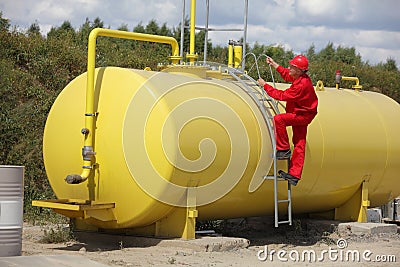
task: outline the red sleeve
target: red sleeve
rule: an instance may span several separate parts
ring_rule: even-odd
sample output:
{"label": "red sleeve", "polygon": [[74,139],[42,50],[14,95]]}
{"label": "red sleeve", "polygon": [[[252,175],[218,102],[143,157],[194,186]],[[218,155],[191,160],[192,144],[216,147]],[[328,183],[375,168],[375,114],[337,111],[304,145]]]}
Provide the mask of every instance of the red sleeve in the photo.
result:
{"label": "red sleeve", "polygon": [[264,86],[264,89],[267,93],[269,95],[273,98],[280,101],[295,101],[301,98],[301,88],[297,88],[292,85],[287,89],[283,91],[281,90],[276,89],[266,83]]}
{"label": "red sleeve", "polygon": [[278,66],[277,71],[285,81],[289,82],[293,82],[294,81],[293,77],[289,75],[289,69],[285,68],[281,66]]}

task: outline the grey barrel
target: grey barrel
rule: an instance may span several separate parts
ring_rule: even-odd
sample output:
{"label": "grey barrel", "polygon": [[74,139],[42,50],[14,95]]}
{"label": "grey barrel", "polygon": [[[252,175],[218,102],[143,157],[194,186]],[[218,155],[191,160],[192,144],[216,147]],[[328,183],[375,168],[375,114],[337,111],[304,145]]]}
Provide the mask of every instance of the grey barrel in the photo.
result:
{"label": "grey barrel", "polygon": [[9,256],[17,256],[21,255],[22,245],[23,211],[23,190],[24,170],[24,166],[14,166],[0,165],[0,257]]}

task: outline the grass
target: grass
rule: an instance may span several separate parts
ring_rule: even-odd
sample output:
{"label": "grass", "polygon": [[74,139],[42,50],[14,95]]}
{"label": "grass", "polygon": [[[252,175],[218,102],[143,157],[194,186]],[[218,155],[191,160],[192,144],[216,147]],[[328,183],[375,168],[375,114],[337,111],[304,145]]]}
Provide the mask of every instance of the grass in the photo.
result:
{"label": "grass", "polygon": [[40,240],[41,243],[61,243],[70,241],[74,240],[74,236],[72,231],[70,227],[68,227],[63,224],[60,224],[55,226],[55,228],[51,227],[49,230],[44,229],[44,234],[42,238]]}

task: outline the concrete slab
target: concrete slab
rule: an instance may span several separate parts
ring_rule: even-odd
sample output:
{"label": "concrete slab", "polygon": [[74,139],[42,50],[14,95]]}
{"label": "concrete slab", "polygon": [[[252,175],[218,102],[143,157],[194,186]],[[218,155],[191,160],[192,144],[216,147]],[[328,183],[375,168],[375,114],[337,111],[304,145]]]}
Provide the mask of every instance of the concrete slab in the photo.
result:
{"label": "concrete slab", "polygon": [[397,232],[397,225],[393,224],[379,223],[367,223],[353,222],[349,222],[347,223],[340,223],[338,226],[338,230],[339,234],[343,235],[350,234],[360,235],[363,234],[383,234],[381,233],[390,234],[396,234]]}
{"label": "concrete slab", "polygon": [[105,265],[88,259],[82,256],[64,255],[36,255],[34,256],[26,256],[4,257],[0,257],[0,267],[29,267],[33,266],[38,267],[52,267],[56,266],[71,267],[110,267],[109,265]]}

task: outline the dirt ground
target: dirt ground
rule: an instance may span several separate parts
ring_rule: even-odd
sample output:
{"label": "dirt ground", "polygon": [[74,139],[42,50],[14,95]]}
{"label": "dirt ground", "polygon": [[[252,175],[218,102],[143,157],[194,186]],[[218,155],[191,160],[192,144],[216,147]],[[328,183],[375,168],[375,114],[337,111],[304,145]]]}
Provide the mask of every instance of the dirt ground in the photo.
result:
{"label": "dirt ground", "polygon": [[338,264],[342,266],[400,266],[400,234],[365,234],[359,235],[344,233],[339,234],[337,230],[337,222],[309,220],[295,220],[292,226],[284,225],[274,229],[269,218],[250,218],[225,221],[220,229],[223,234],[213,234],[213,237],[198,235],[198,243],[192,241],[170,240],[146,237],[121,236],[90,233],[75,233],[75,239],[66,242],[52,243],[44,243],[43,239],[53,229],[58,232],[61,227],[52,225],[40,226],[24,225],[22,255],[54,255],[58,254],[83,256],[91,260],[111,266],[260,266],[333,266]]}

